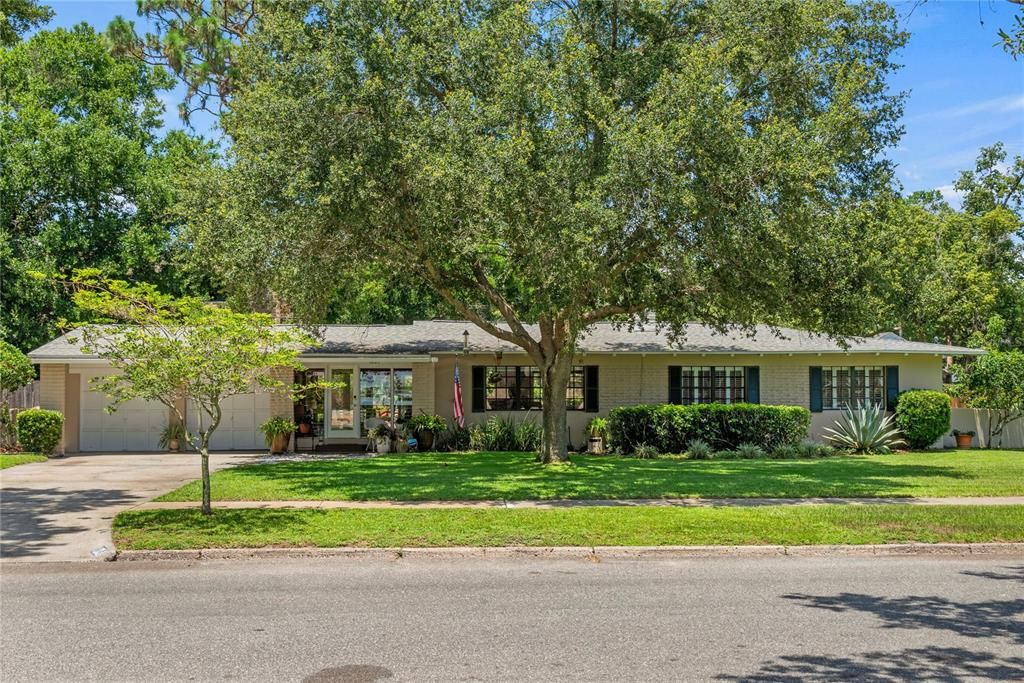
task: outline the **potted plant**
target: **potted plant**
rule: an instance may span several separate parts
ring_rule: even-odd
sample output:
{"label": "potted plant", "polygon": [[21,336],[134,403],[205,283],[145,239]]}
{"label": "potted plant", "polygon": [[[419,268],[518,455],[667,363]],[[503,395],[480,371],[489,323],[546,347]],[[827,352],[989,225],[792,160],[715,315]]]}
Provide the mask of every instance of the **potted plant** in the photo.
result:
{"label": "potted plant", "polygon": [[964,431],[953,429],[952,433],[955,439],[957,448],[960,449],[970,449],[972,446],[972,442],[976,432],[970,430]]}
{"label": "potted plant", "polygon": [[588,452],[592,454],[604,454],[604,440],[606,439],[608,430],[608,423],[605,418],[595,417],[589,423],[587,428],[589,433],[588,446]]}
{"label": "potted plant", "polygon": [[180,443],[186,436],[184,427],[179,423],[173,423],[167,425],[162,431],[159,440],[159,448],[167,450],[171,452],[178,452],[180,449]]}
{"label": "potted plant", "polygon": [[278,454],[283,453],[287,450],[290,440],[292,434],[296,428],[294,421],[288,418],[278,416],[274,416],[263,423],[260,428],[264,434],[266,442],[272,454]]}
{"label": "potted plant", "polygon": [[411,418],[408,423],[408,427],[411,433],[416,437],[419,450],[428,451],[434,447],[436,436],[447,430],[447,423],[443,418],[437,415],[421,414]]}
{"label": "potted plant", "polygon": [[386,423],[381,423],[368,430],[368,436],[375,444],[377,453],[386,453],[390,452],[392,442],[395,437],[395,432],[393,428]]}

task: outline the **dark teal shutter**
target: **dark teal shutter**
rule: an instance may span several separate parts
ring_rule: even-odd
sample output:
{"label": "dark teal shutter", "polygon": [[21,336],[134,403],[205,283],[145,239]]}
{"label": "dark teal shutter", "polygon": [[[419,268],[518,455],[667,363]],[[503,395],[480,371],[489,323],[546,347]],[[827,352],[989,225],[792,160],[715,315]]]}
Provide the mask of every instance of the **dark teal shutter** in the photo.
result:
{"label": "dark teal shutter", "polygon": [[899,366],[886,366],[886,375],[885,379],[886,385],[886,410],[890,411],[894,411],[896,406],[897,397],[899,393]]}
{"label": "dark teal shutter", "polygon": [[822,367],[810,367],[810,403],[809,407],[811,412],[822,412],[823,408],[822,389]]}
{"label": "dark teal shutter", "polygon": [[759,366],[750,366],[746,368],[746,399],[748,403],[756,404],[760,403],[759,386]]}
{"label": "dark teal shutter", "polygon": [[472,379],[471,396],[472,394],[471,409],[472,412],[484,412],[486,401],[486,366],[472,366]]}
{"label": "dark teal shutter", "polygon": [[668,380],[669,384],[668,401],[671,404],[682,404],[682,381],[681,366],[669,366],[669,376]]}
{"label": "dark teal shutter", "polygon": [[599,389],[598,366],[594,365],[585,366],[584,391],[584,410],[587,412],[598,412],[599,408]]}

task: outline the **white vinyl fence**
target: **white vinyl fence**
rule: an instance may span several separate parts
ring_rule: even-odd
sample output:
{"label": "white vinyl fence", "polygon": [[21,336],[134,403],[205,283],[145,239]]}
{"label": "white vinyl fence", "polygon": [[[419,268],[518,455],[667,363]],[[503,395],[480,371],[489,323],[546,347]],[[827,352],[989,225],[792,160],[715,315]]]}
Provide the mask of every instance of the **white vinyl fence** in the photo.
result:
{"label": "white vinyl fence", "polygon": [[[974,431],[976,435],[974,443],[974,447],[988,447],[989,411],[965,408],[952,408],[951,427],[961,431]],[[992,447],[996,448],[1019,449],[1024,448],[1024,419],[1012,423],[1003,430],[1001,444],[998,436],[995,437]],[[952,436],[947,435],[944,439],[943,445],[950,448],[955,444]]]}

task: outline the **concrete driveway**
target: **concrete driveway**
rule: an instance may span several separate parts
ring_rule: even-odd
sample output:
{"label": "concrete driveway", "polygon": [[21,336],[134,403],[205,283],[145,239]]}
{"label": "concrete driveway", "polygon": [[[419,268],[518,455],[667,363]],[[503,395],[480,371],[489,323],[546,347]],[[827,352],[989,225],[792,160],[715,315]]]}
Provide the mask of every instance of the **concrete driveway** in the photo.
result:
{"label": "concrete driveway", "polygon": [[[162,453],[120,454],[77,455],[0,470],[0,558],[4,561],[68,561],[100,559],[114,550],[110,530],[113,517],[121,511],[138,505],[200,476],[200,463],[198,455]],[[256,454],[225,453],[211,455],[211,471],[255,460]]]}

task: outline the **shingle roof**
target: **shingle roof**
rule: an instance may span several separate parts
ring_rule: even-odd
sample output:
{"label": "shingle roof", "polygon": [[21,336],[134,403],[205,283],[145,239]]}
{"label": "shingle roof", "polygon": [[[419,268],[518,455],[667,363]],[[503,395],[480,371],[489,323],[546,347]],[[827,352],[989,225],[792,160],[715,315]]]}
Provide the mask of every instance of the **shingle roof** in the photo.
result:
{"label": "shingle roof", "polygon": [[[785,328],[778,329],[777,333],[767,326],[757,326],[750,335],[739,330],[722,335],[706,325],[691,323],[684,326],[684,337],[677,346],[672,344],[667,333],[650,326],[632,331],[609,323],[597,323],[580,342],[579,351],[590,353],[657,353],[666,352],[689,353],[811,353],[874,352],[955,355],[979,355],[981,350],[955,346],[909,341],[893,333],[885,333],[871,337],[856,337],[848,339],[849,349],[844,349],[836,342],[818,334]],[[306,352],[310,355],[409,354],[454,353],[463,351],[463,332],[469,330],[469,350],[473,352],[518,351],[519,347],[493,337],[466,321],[432,320],[403,325],[328,325],[321,328],[323,343]],[[42,346],[29,354],[35,362],[83,357],[65,335]],[[537,334],[534,326],[530,331]]]}

